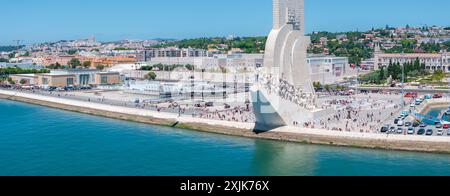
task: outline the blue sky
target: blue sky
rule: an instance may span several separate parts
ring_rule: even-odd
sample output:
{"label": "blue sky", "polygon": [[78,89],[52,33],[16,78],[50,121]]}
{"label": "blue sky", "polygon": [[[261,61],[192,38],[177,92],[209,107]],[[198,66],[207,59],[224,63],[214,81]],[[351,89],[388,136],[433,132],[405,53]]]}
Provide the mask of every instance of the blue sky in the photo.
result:
{"label": "blue sky", "polygon": [[[0,5],[0,11],[2,28],[0,28],[0,45],[8,45],[13,44],[12,40],[19,39],[24,40],[28,43],[82,38],[94,35],[100,40],[171,38],[184,38],[222,36],[233,34],[241,36],[266,35],[271,29],[271,10],[272,0],[1,0]],[[450,1],[446,0],[321,0],[306,0],[306,14],[307,32],[322,30],[332,31],[365,30],[374,27],[383,27],[387,24],[392,26],[403,25],[437,25],[450,26]]]}

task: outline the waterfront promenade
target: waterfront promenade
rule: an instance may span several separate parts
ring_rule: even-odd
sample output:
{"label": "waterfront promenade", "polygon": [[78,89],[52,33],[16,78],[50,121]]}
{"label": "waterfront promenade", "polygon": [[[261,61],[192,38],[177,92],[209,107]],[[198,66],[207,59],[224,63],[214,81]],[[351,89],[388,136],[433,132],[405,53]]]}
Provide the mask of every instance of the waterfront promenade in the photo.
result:
{"label": "waterfront promenade", "polygon": [[257,134],[253,132],[254,124],[252,123],[234,122],[206,119],[184,116],[173,113],[160,112],[143,109],[89,102],[85,101],[68,99],[63,97],[54,97],[11,90],[0,90],[0,98],[30,103],[72,111],[95,115],[124,120],[182,128],[215,133],[247,137],[304,143],[334,145],[382,149],[387,149],[411,151],[450,153],[450,137],[409,136],[405,135],[391,135],[372,133],[346,132],[333,131],[318,129],[313,129],[298,127],[284,127],[268,132]]}

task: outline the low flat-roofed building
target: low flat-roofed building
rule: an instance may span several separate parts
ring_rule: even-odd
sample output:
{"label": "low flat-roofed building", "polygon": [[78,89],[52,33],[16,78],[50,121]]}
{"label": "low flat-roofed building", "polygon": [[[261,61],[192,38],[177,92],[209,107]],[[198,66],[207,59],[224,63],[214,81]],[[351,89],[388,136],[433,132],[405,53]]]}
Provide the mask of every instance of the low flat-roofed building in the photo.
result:
{"label": "low flat-roofed building", "polygon": [[38,79],[38,75],[34,74],[13,74],[15,75],[10,75],[10,78],[17,84],[21,84],[21,81],[24,81],[23,85],[34,85],[36,84]]}
{"label": "low flat-roofed building", "polygon": [[96,73],[95,78],[95,83],[98,85],[110,85],[119,84],[120,82],[120,73],[116,72],[99,72],[101,73]]}
{"label": "low flat-roofed building", "polygon": [[64,87],[69,86],[108,85],[119,84],[121,80],[119,72],[101,72],[97,70],[57,70],[50,73],[38,74],[18,74],[10,75],[11,79],[17,84],[20,84],[22,80],[25,81],[25,85],[29,85],[45,87]]}
{"label": "low flat-roofed building", "polygon": [[39,74],[38,77],[37,85],[39,86],[46,87],[57,87],[76,86],[77,79],[76,81],[76,75],[70,74],[55,74],[49,73],[51,74]]}

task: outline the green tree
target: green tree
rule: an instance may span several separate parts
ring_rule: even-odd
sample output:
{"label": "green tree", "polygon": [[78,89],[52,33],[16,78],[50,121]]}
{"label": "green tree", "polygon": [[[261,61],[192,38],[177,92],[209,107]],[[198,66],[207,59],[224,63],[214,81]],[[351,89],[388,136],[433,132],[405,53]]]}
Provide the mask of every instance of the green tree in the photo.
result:
{"label": "green tree", "polygon": [[98,70],[102,70],[106,67],[105,66],[100,64],[101,65],[97,65],[96,68]]}
{"label": "green tree", "polygon": [[324,86],[324,89],[328,92],[332,91],[331,90],[331,85],[327,84]]}
{"label": "green tree", "polygon": [[81,66],[81,64],[80,60],[76,58],[72,58],[68,63],[69,67],[73,68],[74,69],[80,66]]}
{"label": "green tree", "polygon": [[402,64],[401,66],[400,62],[396,62],[398,63],[395,63],[394,68],[394,78],[395,80],[399,80],[402,79]]}
{"label": "green tree", "polygon": [[394,68],[392,60],[391,59],[387,68],[388,77],[392,77],[391,76],[393,77],[394,73]]}
{"label": "green tree", "polygon": [[433,81],[437,81],[439,82],[443,80],[446,76],[445,72],[442,70],[436,70],[433,75],[432,77]]}
{"label": "green tree", "polygon": [[149,72],[149,73],[145,75],[145,79],[147,80],[151,80],[151,81],[155,80],[157,76],[155,72]]}
{"label": "green tree", "polygon": [[56,69],[60,69],[64,67],[58,62],[57,61],[55,65]]}
{"label": "green tree", "polygon": [[448,42],[445,42],[444,41],[443,46],[446,50],[450,50],[450,41],[446,41]]}
{"label": "green tree", "polygon": [[149,71],[153,70],[153,67],[151,66],[143,66],[139,69],[145,71]]}
{"label": "green tree", "polygon": [[76,54],[78,51],[76,50],[69,50],[68,49],[67,54],[72,55]]}
{"label": "green tree", "polygon": [[15,85],[15,81],[12,80],[12,78],[8,77],[8,83],[12,85]]}
{"label": "green tree", "polygon": [[380,83],[385,80],[385,72],[384,67],[381,67],[380,72],[379,70],[379,74],[378,83]]}
{"label": "green tree", "polygon": [[323,88],[322,87],[322,86],[320,82],[313,82],[313,85],[315,89]]}
{"label": "green tree", "polygon": [[16,52],[11,52],[13,53],[8,54],[8,56],[11,60],[11,58],[15,58]]}
{"label": "green tree", "polygon": [[21,78],[20,83],[22,85],[24,85],[28,82],[26,80],[22,79]]}
{"label": "green tree", "polygon": [[190,64],[186,64],[188,65],[185,65],[185,68],[191,71],[195,69],[194,68],[195,66]]}
{"label": "green tree", "polygon": [[84,62],[83,63],[83,67],[86,68],[90,68],[92,64],[91,61],[86,61]]}

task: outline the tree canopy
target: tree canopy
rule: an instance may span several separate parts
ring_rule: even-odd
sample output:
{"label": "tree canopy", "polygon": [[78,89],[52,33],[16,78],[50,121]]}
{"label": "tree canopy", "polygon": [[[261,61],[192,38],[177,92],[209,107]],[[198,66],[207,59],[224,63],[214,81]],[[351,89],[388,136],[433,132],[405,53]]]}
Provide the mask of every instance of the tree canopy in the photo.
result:
{"label": "tree canopy", "polygon": [[69,66],[72,68],[76,68],[80,66],[81,66],[81,64],[80,60],[76,58],[72,58],[68,63],[68,67]]}
{"label": "tree canopy", "polygon": [[140,70],[147,71],[157,70],[155,69],[156,67],[158,71],[172,71],[178,68],[185,68],[192,71],[193,70],[195,66],[190,64],[186,64],[184,65],[180,64],[176,64],[168,65],[159,63],[151,66],[142,66],[140,69]]}
{"label": "tree canopy", "polygon": [[36,70],[38,69],[23,69],[15,67],[9,67],[7,68],[0,68],[0,77],[4,77],[8,76],[12,74],[24,74],[41,73],[49,73],[50,71],[46,69]]}
{"label": "tree canopy", "polygon": [[149,72],[149,73],[145,75],[145,79],[149,80],[153,80],[152,81],[156,79],[157,76],[155,72]]}

